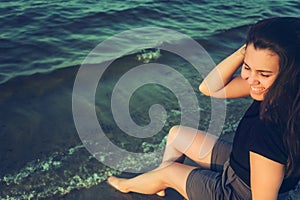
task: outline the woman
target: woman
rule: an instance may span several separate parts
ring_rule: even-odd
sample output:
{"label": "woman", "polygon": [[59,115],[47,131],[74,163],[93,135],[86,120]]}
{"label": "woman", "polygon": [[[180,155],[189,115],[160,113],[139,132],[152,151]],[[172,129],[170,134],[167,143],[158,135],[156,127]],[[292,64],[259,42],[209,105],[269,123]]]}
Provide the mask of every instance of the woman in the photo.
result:
{"label": "woman", "polygon": [[[200,91],[206,95],[219,98],[235,98],[251,96],[254,101],[241,120],[237,129],[232,145],[207,133],[186,127],[176,126],[170,129],[163,159],[161,166],[154,170],[131,179],[126,179],[110,177],[107,182],[122,192],[137,192],[147,194],[157,194],[161,196],[165,195],[164,190],[169,187],[173,188],[182,194],[187,199],[193,200],[198,199],[239,199],[274,200],[281,197],[296,186],[300,178],[300,70],[300,18],[286,18],[282,17],[263,20],[253,25],[249,31],[245,45],[224,60],[214,68],[199,86]],[[185,155],[199,164],[200,168],[186,165],[180,162]],[[241,75],[234,77],[235,72],[242,66]],[[200,156],[200,149],[208,149],[208,153]],[[184,141],[192,141],[188,147]],[[204,141],[206,134],[208,138]]]}

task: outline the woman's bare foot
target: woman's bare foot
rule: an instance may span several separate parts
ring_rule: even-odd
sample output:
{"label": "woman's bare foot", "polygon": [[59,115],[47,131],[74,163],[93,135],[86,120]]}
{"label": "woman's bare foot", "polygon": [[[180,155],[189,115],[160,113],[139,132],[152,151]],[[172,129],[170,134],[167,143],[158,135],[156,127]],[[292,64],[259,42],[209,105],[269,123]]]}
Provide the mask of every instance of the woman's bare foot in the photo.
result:
{"label": "woman's bare foot", "polygon": [[[107,179],[108,184],[110,185],[119,191],[123,193],[127,193],[130,192],[128,188],[126,188],[125,180],[126,181],[128,180],[124,178],[118,178],[114,176],[112,176]],[[165,195],[165,190],[162,190],[158,192],[155,194],[161,197],[164,197]]]}
{"label": "woman's bare foot", "polygon": [[122,182],[123,184],[125,180],[126,182],[126,179],[120,178],[114,177],[116,176],[112,176],[107,179],[108,184],[109,184],[113,187],[119,191],[123,193],[127,193],[129,192],[128,189],[126,189],[123,185],[122,187]]}
{"label": "woman's bare foot", "polygon": [[162,190],[158,192],[155,194],[161,197],[164,197],[165,195],[165,190]]}

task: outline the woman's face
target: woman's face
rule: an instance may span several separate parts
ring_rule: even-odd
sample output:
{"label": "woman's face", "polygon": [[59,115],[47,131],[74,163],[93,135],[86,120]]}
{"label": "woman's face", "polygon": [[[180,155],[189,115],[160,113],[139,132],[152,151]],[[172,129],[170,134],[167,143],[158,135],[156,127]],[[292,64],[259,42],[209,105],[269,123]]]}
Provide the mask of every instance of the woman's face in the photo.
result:
{"label": "woman's face", "polygon": [[265,49],[255,49],[253,44],[249,44],[246,49],[245,54],[244,62],[242,68],[241,75],[243,79],[247,81],[250,87],[250,94],[252,98],[259,101],[263,100],[265,95],[275,80],[279,72],[279,56],[271,50]]}

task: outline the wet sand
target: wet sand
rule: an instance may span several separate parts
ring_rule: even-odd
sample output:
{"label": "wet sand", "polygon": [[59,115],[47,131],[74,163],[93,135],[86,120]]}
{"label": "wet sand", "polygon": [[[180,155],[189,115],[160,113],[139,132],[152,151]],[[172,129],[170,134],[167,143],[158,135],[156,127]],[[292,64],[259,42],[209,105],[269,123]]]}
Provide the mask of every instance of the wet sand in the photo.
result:
{"label": "wet sand", "polygon": [[[134,193],[130,193],[124,194],[116,190],[110,186],[105,182],[102,183],[89,189],[83,189],[71,192],[71,193],[65,196],[61,197],[60,198],[60,199],[69,200],[74,200],[72,199],[81,200],[114,200],[112,199],[119,200],[163,200],[161,199],[168,200],[183,200],[183,197],[175,191],[171,189],[167,189],[165,197],[160,197],[156,195],[145,195]],[[55,199],[57,198],[53,198],[51,199]]]}

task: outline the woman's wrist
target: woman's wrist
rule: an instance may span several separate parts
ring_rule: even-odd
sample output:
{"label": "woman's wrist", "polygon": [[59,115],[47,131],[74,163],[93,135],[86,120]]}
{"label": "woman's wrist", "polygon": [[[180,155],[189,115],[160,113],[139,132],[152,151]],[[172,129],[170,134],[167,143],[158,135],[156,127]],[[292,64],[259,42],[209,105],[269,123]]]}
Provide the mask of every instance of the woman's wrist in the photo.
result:
{"label": "woman's wrist", "polygon": [[246,49],[246,44],[243,45],[236,51],[244,57]]}
{"label": "woman's wrist", "polygon": [[236,70],[243,64],[245,55],[246,47],[246,45],[244,45],[242,46],[233,53],[233,57],[230,62],[234,65],[230,65],[232,66],[235,66],[236,69],[234,70]]}

